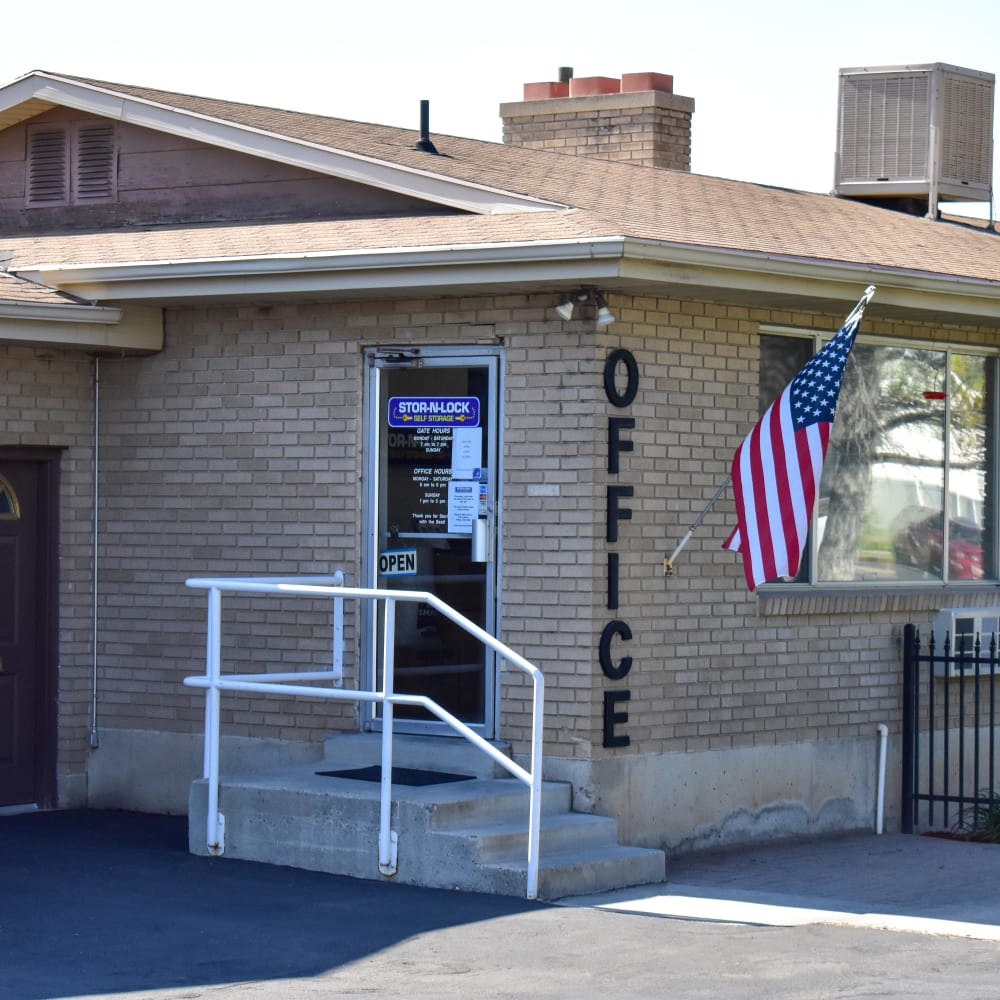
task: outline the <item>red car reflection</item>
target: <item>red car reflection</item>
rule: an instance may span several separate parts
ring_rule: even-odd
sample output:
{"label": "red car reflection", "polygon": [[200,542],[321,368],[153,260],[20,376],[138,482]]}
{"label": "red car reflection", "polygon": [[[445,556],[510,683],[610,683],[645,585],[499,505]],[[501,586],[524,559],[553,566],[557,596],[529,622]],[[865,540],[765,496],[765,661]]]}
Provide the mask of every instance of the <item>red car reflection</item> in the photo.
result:
{"label": "red car reflection", "polygon": [[[897,564],[916,568],[936,577],[942,576],[943,518],[940,513],[935,512],[907,523],[895,536],[893,546]],[[983,564],[982,531],[976,523],[964,518],[952,518],[949,522],[948,578],[952,580],[971,580],[983,578]]]}

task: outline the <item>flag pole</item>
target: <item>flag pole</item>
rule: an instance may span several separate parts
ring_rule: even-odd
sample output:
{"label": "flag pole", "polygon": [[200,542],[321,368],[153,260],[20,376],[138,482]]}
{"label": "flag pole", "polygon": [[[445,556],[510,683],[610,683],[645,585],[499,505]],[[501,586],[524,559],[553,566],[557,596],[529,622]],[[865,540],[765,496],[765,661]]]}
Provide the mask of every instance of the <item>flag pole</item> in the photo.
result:
{"label": "flag pole", "polygon": [[876,292],[876,285],[869,285],[855,306],[845,320],[843,325],[847,326],[857,317],[862,314]]}
{"label": "flag pole", "polygon": [[673,562],[685,546],[730,482],[732,476],[727,476],[710,500],[686,532],[670,556],[663,559],[663,576],[673,576]]}
{"label": "flag pole", "polygon": [[[666,577],[673,574],[673,564],[675,560],[718,499],[731,480],[731,474],[719,487],[709,502],[684,535],[670,556],[663,558],[663,572]],[[876,292],[876,286],[869,285],[843,323],[841,329],[849,327],[852,322],[859,322],[862,314]]]}

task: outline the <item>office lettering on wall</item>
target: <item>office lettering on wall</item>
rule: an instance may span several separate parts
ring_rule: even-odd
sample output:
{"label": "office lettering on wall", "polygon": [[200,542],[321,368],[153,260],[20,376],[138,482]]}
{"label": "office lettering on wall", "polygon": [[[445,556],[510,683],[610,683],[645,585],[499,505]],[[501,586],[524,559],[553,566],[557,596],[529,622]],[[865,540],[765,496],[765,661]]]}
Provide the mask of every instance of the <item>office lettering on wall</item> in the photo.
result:
{"label": "office lettering on wall", "polygon": [[[604,368],[604,387],[609,402],[618,409],[626,409],[632,404],[638,392],[639,372],[634,356],[626,349],[617,349],[609,353]],[[629,625],[618,617],[606,623],[599,640],[598,657],[602,672],[612,681],[624,680],[633,666],[632,657],[627,655],[616,656],[615,647],[630,640],[633,636]],[[631,738],[620,730],[630,719],[623,706],[631,699],[630,689],[606,689],[603,699],[603,747],[627,747]],[[632,510],[625,502],[635,494],[633,485],[614,482],[607,486],[606,541],[609,546],[618,542],[621,523],[632,520]],[[607,469],[609,476],[620,476],[622,454],[633,451],[633,442],[626,433],[635,427],[635,419],[627,416],[610,416],[608,423],[607,450]],[[619,607],[620,554],[610,549],[607,554],[607,606],[609,611],[617,611]],[[620,389],[620,377],[624,374],[624,387]]]}

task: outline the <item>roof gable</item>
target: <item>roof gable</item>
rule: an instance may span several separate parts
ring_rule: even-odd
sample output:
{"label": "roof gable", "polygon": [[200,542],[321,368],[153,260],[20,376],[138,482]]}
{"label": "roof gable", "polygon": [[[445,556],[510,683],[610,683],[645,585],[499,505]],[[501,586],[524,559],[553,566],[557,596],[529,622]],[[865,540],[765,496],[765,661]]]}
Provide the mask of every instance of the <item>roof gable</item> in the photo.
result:
{"label": "roof gable", "polygon": [[199,142],[255,156],[476,214],[497,214],[545,211],[564,206],[536,196],[507,190],[436,170],[437,156],[415,149],[414,132],[315,116],[35,71],[0,89],[0,130],[60,106],[188,138]]}
{"label": "roof gable", "polygon": [[189,226],[225,223],[414,216],[457,214],[457,210],[370,185],[361,184],[179,136],[58,106],[0,132],[0,233],[43,233],[130,230],[143,226]]}
{"label": "roof gable", "polygon": [[0,88],[0,108],[51,98],[55,86],[95,100],[120,102],[118,121],[165,116],[199,142],[221,119],[252,153],[257,138],[374,163],[387,170],[480,191],[499,191],[543,210],[468,211],[295,221],[283,219],[175,227],[133,227],[116,232],[26,233],[3,241],[16,272],[95,301],[218,301],[254,295],[279,297],[408,293],[416,288],[453,295],[457,289],[563,288],[573,282],[669,294],[694,293],[741,302],[774,301],[776,294],[798,303],[850,296],[857,284],[879,276],[879,306],[947,317],[980,316],[1000,323],[1000,245],[995,232],[916,217],[839,198],[659,168],[453,137],[434,137],[440,158],[414,149],[415,133],[400,129],[36,73],[27,89]]}

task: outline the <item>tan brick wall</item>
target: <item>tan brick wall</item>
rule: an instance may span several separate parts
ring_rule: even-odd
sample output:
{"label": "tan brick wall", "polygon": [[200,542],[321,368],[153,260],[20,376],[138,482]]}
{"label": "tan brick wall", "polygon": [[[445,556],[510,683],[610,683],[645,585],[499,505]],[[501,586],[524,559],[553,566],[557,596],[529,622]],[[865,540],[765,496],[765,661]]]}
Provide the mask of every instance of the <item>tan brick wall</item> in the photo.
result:
{"label": "tan brick wall", "polygon": [[[727,473],[733,451],[757,416],[758,336],[761,323],[833,331],[843,317],[644,297],[610,297],[618,322],[599,332],[586,317],[564,324],[551,314],[556,296],[510,296],[373,303],[171,310],[167,315],[167,347],[159,356],[102,360],[99,717],[104,728],[198,732],[203,698],[180,682],[204,664],[205,596],[184,587],[187,576],[326,572],[341,566],[358,581],[362,483],[363,347],[422,344],[504,345],[503,638],[547,673],[547,754],[583,758],[744,747],[866,735],[877,722],[899,723],[899,632],[906,621],[927,622],[941,603],[987,603],[985,594],[868,590],[748,596],[737,556],[721,548],[732,518],[732,495],[725,494],[678,560],[675,577],[663,578],[662,562]],[[91,688],[90,481],[91,361],[81,356],[4,347],[4,442],[63,448],[60,608],[60,773],[78,774],[86,758]],[[306,666],[326,656],[326,609],[310,608],[278,620],[271,606],[244,599],[226,601],[242,652],[229,651],[228,667]],[[308,740],[355,724],[355,710],[315,702],[226,696],[224,726],[229,735]],[[606,399],[602,371],[610,350],[629,350],[639,366],[638,393],[630,406],[619,410]],[[504,734],[523,750],[528,733],[527,689],[514,674],[504,674]],[[633,639],[613,641],[613,657],[632,656],[632,669],[620,681],[604,677],[596,653],[601,631],[612,618],[628,623]],[[629,690],[626,748],[602,747],[603,697],[608,690]],[[985,343],[985,332],[866,321],[866,333]],[[634,417],[619,474],[606,471],[610,416]],[[632,486],[616,544],[605,541],[608,485]],[[607,608],[607,552],[620,555],[620,608]],[[348,683],[356,677],[357,628],[349,619]]]}
{"label": "tan brick wall", "polygon": [[[629,412],[636,418],[635,451],[623,455],[620,476],[602,476],[602,481],[634,483],[633,520],[622,523],[618,550],[621,561],[621,608],[612,614],[595,601],[595,619],[613,614],[630,625],[634,638],[623,646],[635,661],[627,678],[614,682],[597,673],[592,712],[600,717],[600,689],[629,689],[628,723],[620,728],[632,739],[628,749],[604,750],[595,738],[593,756],[730,748],[867,735],[882,721],[898,728],[900,716],[900,635],[906,621],[925,622],[956,594],[901,589],[806,590],[793,596],[746,593],[738,556],[720,548],[734,522],[732,495],[728,489],[678,559],[674,577],[663,578],[660,565],[727,475],[734,450],[758,417],[758,335],[761,323],[833,332],[843,316],[760,310],[709,303],[614,297],[610,303],[619,320],[603,338],[605,350],[624,347],[634,354],[640,370],[640,391]],[[967,328],[866,321],[864,332],[958,343],[989,344],[989,334]],[[958,597],[962,603],[991,602],[988,588]],[[600,590],[602,565],[596,565],[595,592]],[[605,404],[607,415],[624,412]]]}
{"label": "tan brick wall", "polygon": [[508,144],[619,161],[629,161],[643,165],[689,171],[691,158],[691,123],[694,101],[677,95],[651,91],[646,92],[537,100],[502,105],[503,141]]}

